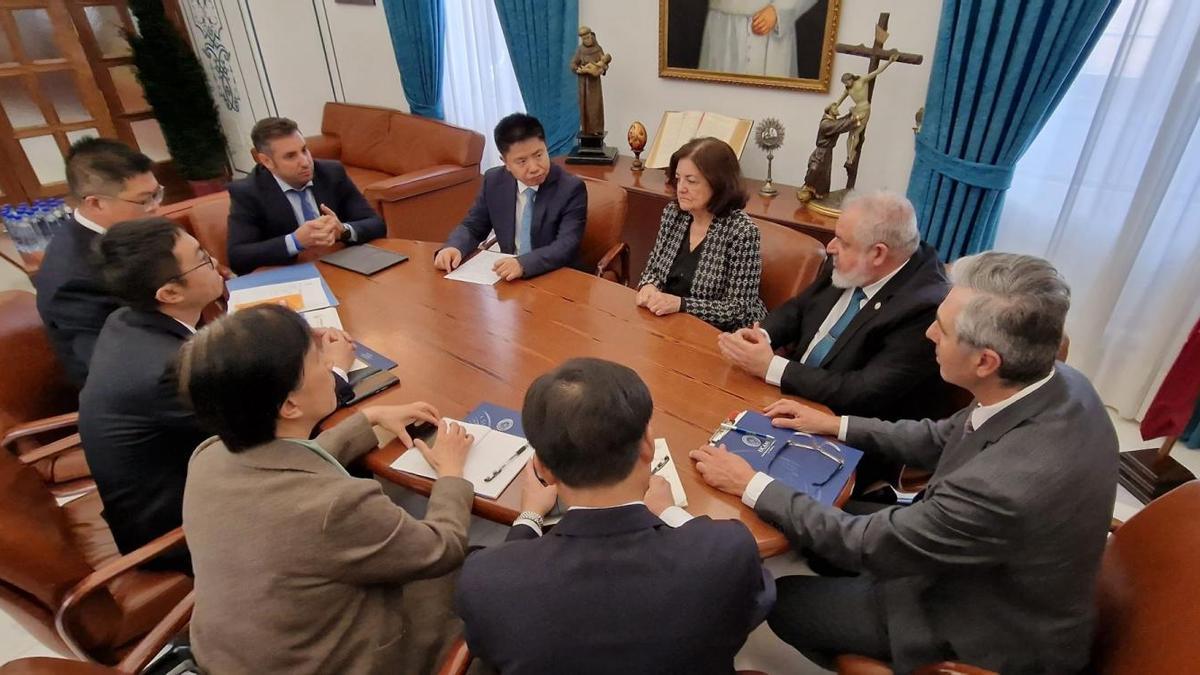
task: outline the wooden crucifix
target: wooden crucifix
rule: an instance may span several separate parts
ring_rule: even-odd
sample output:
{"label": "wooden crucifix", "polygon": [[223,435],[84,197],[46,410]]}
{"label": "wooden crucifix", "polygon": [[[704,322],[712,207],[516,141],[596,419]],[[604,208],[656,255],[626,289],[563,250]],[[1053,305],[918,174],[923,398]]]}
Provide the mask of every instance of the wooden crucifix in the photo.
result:
{"label": "wooden crucifix", "polygon": [[856,128],[848,134],[847,159],[845,166],[847,173],[847,191],[855,187],[859,164],[875,83],[875,78],[892,63],[896,62],[919,66],[923,61],[923,55],[906,53],[893,49],[885,49],[884,44],[889,36],[887,30],[890,14],[881,12],[876,26],[873,46],[836,44],[836,52],[869,58],[869,72],[865,75],[843,74],[841,80],[846,89],[835,105],[839,106],[847,97],[851,98],[853,105],[851,112],[857,123]]}

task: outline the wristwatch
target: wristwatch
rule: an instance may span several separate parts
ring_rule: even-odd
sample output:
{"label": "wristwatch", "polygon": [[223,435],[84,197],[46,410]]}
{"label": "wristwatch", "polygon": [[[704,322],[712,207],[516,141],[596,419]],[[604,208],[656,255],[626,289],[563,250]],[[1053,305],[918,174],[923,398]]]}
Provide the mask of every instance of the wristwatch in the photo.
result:
{"label": "wristwatch", "polygon": [[343,230],[339,238],[340,242],[348,244],[352,242],[353,231],[350,225],[342,223]]}
{"label": "wristwatch", "polygon": [[520,513],[514,521],[514,522],[521,520],[527,520],[536,524],[539,528],[543,528],[543,515],[530,511],[525,511]]}

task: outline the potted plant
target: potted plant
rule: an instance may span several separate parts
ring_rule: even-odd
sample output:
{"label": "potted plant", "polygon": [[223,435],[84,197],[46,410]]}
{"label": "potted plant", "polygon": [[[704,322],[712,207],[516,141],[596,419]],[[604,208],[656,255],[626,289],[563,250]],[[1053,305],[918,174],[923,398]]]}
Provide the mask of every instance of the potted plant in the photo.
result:
{"label": "potted plant", "polygon": [[126,33],[139,80],[161,128],[176,169],[187,180],[196,196],[222,191],[228,182],[227,144],[220,123],[217,109],[200,62],[187,43],[167,17],[161,0],[129,0],[129,8],[137,21],[138,31]]}

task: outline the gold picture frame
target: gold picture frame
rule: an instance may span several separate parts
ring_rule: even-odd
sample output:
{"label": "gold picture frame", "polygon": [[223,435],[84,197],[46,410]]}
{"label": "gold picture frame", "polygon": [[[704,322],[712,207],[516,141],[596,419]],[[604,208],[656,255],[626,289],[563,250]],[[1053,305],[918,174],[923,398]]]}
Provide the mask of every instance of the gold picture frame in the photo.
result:
{"label": "gold picture frame", "polygon": [[[818,0],[795,19],[795,25],[776,38],[785,42],[790,33],[792,43],[805,46],[794,50],[794,59],[780,60],[777,56],[768,62],[767,47],[763,47],[763,75],[700,69],[701,54],[712,60],[703,44],[708,20],[714,14],[708,9],[715,2],[700,0],[660,0],[659,5],[659,77],[819,92],[829,92],[841,0]],[[796,65],[796,76],[765,74],[773,67],[778,70]],[[819,48],[813,38],[820,31]],[[763,5],[776,4],[763,0]]]}

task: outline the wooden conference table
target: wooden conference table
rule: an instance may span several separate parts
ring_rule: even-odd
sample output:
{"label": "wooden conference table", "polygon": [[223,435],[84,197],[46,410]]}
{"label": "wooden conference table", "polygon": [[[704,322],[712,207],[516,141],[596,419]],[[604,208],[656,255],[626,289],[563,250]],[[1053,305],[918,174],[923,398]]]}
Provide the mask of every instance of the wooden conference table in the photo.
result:
{"label": "wooden conference table", "polygon": [[[587,356],[613,360],[635,369],[648,385],[654,398],[653,436],[666,438],[687,495],[689,512],[718,519],[739,519],[750,528],[764,558],[787,551],[786,538],[733,497],[704,485],[686,453],[705,443],[720,421],[736,410],[759,409],[780,397],[778,389],[727,365],[716,347],[717,329],[687,314],[657,317],[635,306],[633,289],[565,268],[530,280],[486,286],[444,280],[431,261],[439,244],[392,239],[371,243],[410,256],[410,260],[368,278],[321,262],[318,267],[337,298],[343,325],[358,341],[396,361],[400,384],[359,405],[428,401],[447,417],[460,418],[482,401],[520,410],[526,388],[540,375],[572,357]],[[394,442],[365,456],[366,467],[384,479],[428,495],[432,481],[389,468],[405,448]],[[495,501],[476,496],[472,511],[481,517],[508,524],[519,512],[519,478]],[[853,486],[853,477],[836,501],[843,504]],[[332,422],[351,414],[341,410]]]}

